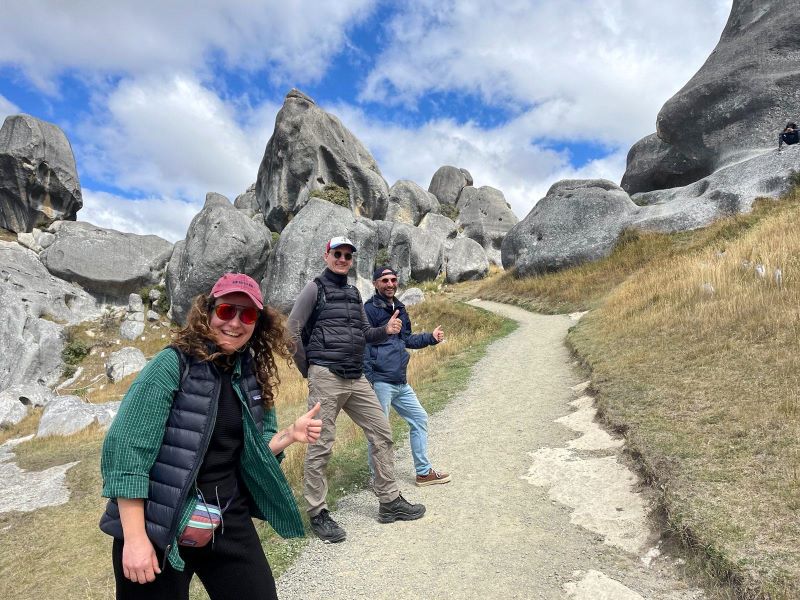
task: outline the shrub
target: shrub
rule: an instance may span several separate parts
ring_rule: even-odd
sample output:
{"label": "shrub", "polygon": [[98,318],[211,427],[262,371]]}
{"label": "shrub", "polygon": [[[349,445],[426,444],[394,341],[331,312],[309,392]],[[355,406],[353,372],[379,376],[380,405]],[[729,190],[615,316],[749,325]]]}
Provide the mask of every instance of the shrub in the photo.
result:
{"label": "shrub", "polygon": [[383,248],[379,248],[376,254],[375,263],[376,268],[382,266],[390,265],[390,258],[389,253],[387,248],[381,247]]}
{"label": "shrub", "polygon": [[333,183],[328,183],[320,190],[314,190],[310,193],[310,197],[316,197],[321,199],[346,208],[350,208],[350,202],[349,193],[347,189]]}
{"label": "shrub", "polygon": [[76,366],[88,355],[90,348],[84,341],[76,337],[71,329],[65,329],[65,344],[61,354],[62,359],[67,365]]}
{"label": "shrub", "polygon": [[457,207],[453,204],[446,204],[442,203],[440,206],[441,212],[442,215],[447,217],[454,221],[458,219],[459,215],[459,211]]}
{"label": "shrub", "polygon": [[800,171],[792,169],[789,174],[788,180],[792,187],[800,188]]}
{"label": "shrub", "polygon": [[276,232],[271,232],[271,238],[272,246],[274,247],[279,242],[280,238],[280,233]]}

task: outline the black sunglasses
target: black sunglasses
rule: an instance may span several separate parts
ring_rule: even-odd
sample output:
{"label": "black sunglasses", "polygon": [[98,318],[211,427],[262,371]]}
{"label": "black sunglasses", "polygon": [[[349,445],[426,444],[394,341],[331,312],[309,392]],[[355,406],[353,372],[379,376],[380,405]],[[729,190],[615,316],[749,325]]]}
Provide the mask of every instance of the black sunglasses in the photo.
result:
{"label": "black sunglasses", "polygon": [[346,260],[350,260],[354,257],[352,253],[348,253],[342,252],[337,250],[333,252],[334,258],[339,259],[343,258]]}

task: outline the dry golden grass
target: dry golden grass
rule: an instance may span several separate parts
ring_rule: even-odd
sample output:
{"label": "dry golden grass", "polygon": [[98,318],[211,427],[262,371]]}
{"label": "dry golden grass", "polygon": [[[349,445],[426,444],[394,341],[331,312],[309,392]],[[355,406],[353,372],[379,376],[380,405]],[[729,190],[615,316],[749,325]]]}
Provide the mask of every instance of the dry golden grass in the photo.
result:
{"label": "dry golden grass", "polygon": [[[81,461],[68,472],[67,481],[72,496],[67,504],[26,513],[0,514],[0,598],[23,600],[43,597],[101,599],[113,598],[114,589],[110,558],[111,539],[99,531],[97,524],[106,501],[100,495],[99,453],[104,432],[92,428],[73,436],[36,439],[17,446],[17,462],[24,469],[37,470],[74,461]],[[411,381],[428,407],[434,409],[458,389],[469,369],[489,340],[508,330],[508,322],[484,311],[442,299],[432,299],[410,310],[417,330],[429,330],[440,323],[448,334],[446,343],[413,354],[411,361]],[[344,493],[364,483],[367,473],[363,435],[343,413],[338,424],[335,454],[329,469],[330,496],[334,503]],[[101,388],[104,359],[99,354],[121,347],[111,343],[115,329],[103,333],[97,325],[82,325],[74,334],[96,348],[83,362],[84,375],[71,387],[92,402],[115,400],[123,394],[131,379]],[[306,411],[307,385],[293,366],[281,365],[281,383],[276,401],[280,426],[285,426]],[[258,526],[273,571],[279,575],[303,546],[304,540],[281,540],[266,524]],[[283,467],[302,508],[301,490],[304,447],[296,444],[288,450]],[[151,357],[169,341],[161,337],[167,330],[147,327],[144,340],[133,343]],[[39,411],[14,428],[0,432],[2,441],[35,431],[40,416]],[[192,599],[208,598],[200,585],[192,585]]]}
{"label": "dry golden grass", "polygon": [[[571,334],[570,341],[591,367],[601,409],[608,422],[626,432],[629,442],[664,493],[664,504],[671,526],[706,557],[706,566],[717,577],[728,578],[741,598],[800,598],[800,406],[798,402],[800,355],[797,350],[800,327],[800,208],[796,194],[779,204],[762,205],[754,215],[735,218],[696,235],[706,241],[679,254],[668,252],[632,274]],[[739,237],[715,234],[739,230]],[[764,277],[756,273],[756,265],[763,266]]]}

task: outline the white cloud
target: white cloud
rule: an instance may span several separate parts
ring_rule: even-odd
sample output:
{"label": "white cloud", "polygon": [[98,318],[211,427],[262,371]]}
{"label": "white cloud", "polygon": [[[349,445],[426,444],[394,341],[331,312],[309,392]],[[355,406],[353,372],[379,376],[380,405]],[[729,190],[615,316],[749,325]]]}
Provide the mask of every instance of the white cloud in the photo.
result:
{"label": "white cloud", "polygon": [[543,0],[535,2],[499,0],[424,0],[407,4],[387,25],[389,42],[367,78],[361,96],[363,100],[404,103],[412,108],[420,97],[431,92],[471,93],[479,97],[484,104],[517,107],[527,111],[529,130],[535,136],[549,136],[560,139],[578,136],[626,144],[654,131],[657,111],[700,67],[716,43],[733,0],[653,2],[649,0]]}
{"label": "white cloud", "polygon": [[202,209],[203,201],[191,203],[172,198],[150,197],[132,200],[104,192],[83,188],[83,207],[78,214],[79,220],[88,222],[98,226],[124,232],[142,234],[154,234],[173,242],[184,238],[191,219]]}
{"label": "white cloud", "polygon": [[266,103],[254,108],[224,100],[193,77],[186,75],[174,75],[169,77],[155,76],[125,80],[106,97],[97,98],[97,104],[104,107],[92,120],[79,127],[78,159],[82,169],[98,180],[122,189],[132,189],[150,194],[201,200],[209,190],[221,193],[232,199],[255,181],[259,164],[267,141],[272,132],[277,105]]}
{"label": "white cloud", "polygon": [[52,77],[65,69],[142,75],[155,72],[200,71],[206,68],[211,57],[218,58],[226,68],[237,67],[250,70],[270,66],[271,76],[279,80],[288,78],[304,81],[318,79],[324,72],[330,59],[346,42],[346,28],[369,16],[375,0],[339,0],[335,2],[317,2],[313,0],[230,0],[211,2],[198,2],[191,0],[86,0],[67,2],[60,0],[31,0],[4,3],[0,25],[0,63],[18,65],[41,88],[55,93]]}
{"label": "white cloud", "polygon": [[0,120],[4,119],[7,116],[14,114],[18,114],[20,111],[18,107],[11,102],[0,93]]}

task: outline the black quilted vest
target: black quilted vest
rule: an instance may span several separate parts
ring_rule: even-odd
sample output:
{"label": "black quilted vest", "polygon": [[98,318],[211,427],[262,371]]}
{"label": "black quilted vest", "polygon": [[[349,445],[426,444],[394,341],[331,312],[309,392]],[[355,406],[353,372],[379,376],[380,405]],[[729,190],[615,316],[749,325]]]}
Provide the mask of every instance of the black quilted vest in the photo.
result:
{"label": "black quilted vest", "polygon": [[363,329],[361,296],[357,288],[346,283],[346,276],[339,276],[326,269],[318,279],[322,282],[325,301],[305,349],[308,363],[327,367],[340,376],[354,379],[360,377],[363,371],[363,352],[366,344]]}
{"label": "black quilted vest", "polygon": [[[182,510],[188,496],[192,491],[213,431],[220,392],[220,377],[215,364],[182,353],[173,347],[178,352],[181,364],[181,384],[173,400],[160,450],[149,475],[149,490],[145,505],[145,521],[146,533],[153,544],[164,551],[165,562],[177,533]],[[264,411],[260,387],[256,378],[251,354],[248,350],[241,355],[241,388],[245,395],[250,412],[260,432],[262,432]],[[101,530],[118,539],[124,539],[116,499],[110,499],[100,522]]]}

